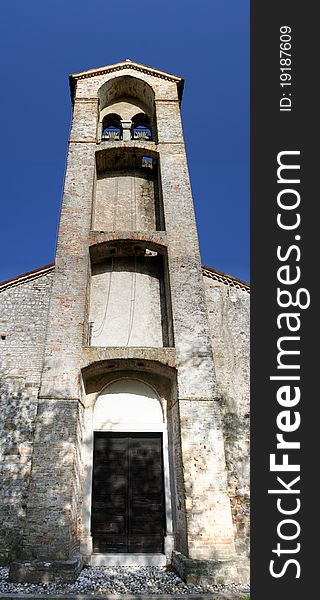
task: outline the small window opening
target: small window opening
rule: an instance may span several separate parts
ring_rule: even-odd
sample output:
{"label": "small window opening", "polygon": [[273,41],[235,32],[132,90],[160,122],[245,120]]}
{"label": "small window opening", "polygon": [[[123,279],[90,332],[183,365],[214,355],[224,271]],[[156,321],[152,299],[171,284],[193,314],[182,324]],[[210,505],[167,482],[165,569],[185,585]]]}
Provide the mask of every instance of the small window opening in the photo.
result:
{"label": "small window opening", "polygon": [[153,167],[154,162],[152,157],[148,157],[144,156],[142,158],[142,167],[147,168],[148,168],[152,169]]}

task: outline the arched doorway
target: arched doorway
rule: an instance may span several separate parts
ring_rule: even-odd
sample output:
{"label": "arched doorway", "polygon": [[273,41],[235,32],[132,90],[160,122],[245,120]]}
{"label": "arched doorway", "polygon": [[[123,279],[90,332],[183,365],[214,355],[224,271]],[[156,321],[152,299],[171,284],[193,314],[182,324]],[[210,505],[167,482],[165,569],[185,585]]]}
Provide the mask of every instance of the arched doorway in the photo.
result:
{"label": "arched doorway", "polygon": [[158,395],[151,386],[138,379],[125,378],[113,381],[98,396],[91,412],[91,421],[92,425],[90,461],[88,468],[90,475],[90,500],[87,497],[87,509],[90,501],[90,534],[92,540],[92,551],[91,564],[165,564],[167,556],[172,548],[172,519],[167,434],[165,411]]}

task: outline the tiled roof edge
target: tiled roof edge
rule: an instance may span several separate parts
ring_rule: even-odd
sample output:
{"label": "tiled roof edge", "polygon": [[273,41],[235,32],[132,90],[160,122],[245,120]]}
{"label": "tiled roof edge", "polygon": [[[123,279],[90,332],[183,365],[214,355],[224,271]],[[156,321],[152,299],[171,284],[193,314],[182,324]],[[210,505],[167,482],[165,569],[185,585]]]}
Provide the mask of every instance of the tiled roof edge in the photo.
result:
{"label": "tiled roof edge", "polygon": [[[233,287],[237,288],[250,293],[250,285],[247,283],[237,278],[202,264],[202,270],[204,275],[210,278]],[[12,286],[18,285],[34,279],[45,275],[54,270],[55,265],[52,263],[50,264],[20,275],[6,281],[0,282],[0,291]]]}

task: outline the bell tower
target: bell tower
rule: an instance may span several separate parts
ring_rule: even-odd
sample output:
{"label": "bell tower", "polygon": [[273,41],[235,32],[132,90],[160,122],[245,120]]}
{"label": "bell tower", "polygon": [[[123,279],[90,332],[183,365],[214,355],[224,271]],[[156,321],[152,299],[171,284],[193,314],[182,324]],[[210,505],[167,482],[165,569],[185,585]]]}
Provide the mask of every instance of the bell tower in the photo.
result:
{"label": "bell tower", "polygon": [[[135,553],[163,564],[172,562],[184,577],[210,569],[213,581],[217,565],[227,581],[228,566],[235,557],[234,534],[227,488],[224,445],[201,268],[198,240],[180,114],[183,80],[176,76],[127,60],[120,63],[70,75],[73,112],[45,350],[37,416],[32,471],[20,559],[11,564],[10,578],[20,581],[74,580],[83,564],[112,564],[112,554],[117,555],[118,564],[135,564]],[[162,455],[162,471],[157,478],[163,478],[163,499],[149,500],[145,507],[154,503],[154,514],[145,523],[126,521],[121,531],[123,516],[99,488],[103,514],[94,513],[99,468],[116,456],[119,466],[126,451],[132,464],[130,493],[134,495],[134,479],[148,472],[131,458],[150,451],[155,463]],[[149,522],[157,523],[157,549],[150,547],[152,535]],[[143,451],[138,448],[138,433],[142,440]],[[101,459],[100,451],[108,453],[108,460]],[[99,454],[99,466],[93,463]]]}

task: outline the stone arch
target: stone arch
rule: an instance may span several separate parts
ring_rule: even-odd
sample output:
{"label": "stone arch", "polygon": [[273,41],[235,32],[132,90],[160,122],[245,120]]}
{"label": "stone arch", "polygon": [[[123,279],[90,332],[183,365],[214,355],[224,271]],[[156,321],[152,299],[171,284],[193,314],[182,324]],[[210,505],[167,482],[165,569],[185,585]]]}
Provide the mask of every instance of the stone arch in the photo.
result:
{"label": "stone arch", "polygon": [[145,104],[137,99],[129,97],[131,98],[124,98],[116,99],[102,109],[100,111],[100,121],[104,120],[108,115],[114,113],[118,114],[120,119],[127,120],[131,120],[139,111],[141,114],[145,114],[144,112],[146,109],[148,113],[149,112]]}
{"label": "stone arch", "polygon": [[143,560],[143,564],[149,564],[148,560],[155,560],[155,564],[163,565],[170,562],[173,548],[173,513],[171,495],[172,477],[170,473],[169,449],[166,411],[166,407],[169,396],[165,398],[162,392],[158,392],[156,384],[151,381],[146,382],[143,374],[128,371],[127,373],[115,373],[95,396],[94,401],[87,405],[84,423],[84,436],[85,440],[84,459],[84,491],[82,515],[82,534],[81,549],[86,563],[93,564],[113,564],[119,560],[124,560],[114,555],[98,555],[93,554],[91,531],[91,516],[93,465],[93,449],[95,433],[100,437],[103,433],[114,435],[122,435],[128,432],[136,435],[141,434],[161,436],[162,444],[166,531],[164,541],[164,554],[157,556],[139,555],[137,560]]}
{"label": "stone arch", "polygon": [[116,112],[110,112],[104,116],[102,122],[102,140],[109,140],[113,141],[122,139],[122,130],[121,117]]}
{"label": "stone arch", "polygon": [[152,125],[149,116],[143,112],[140,111],[133,116],[131,120],[132,121],[131,130],[131,137],[134,141],[136,139],[139,140],[152,140],[153,135],[152,134]]}
{"label": "stone arch", "polygon": [[143,428],[163,426],[164,417],[160,400],[158,395],[154,388],[139,379],[133,378],[126,378],[116,379],[105,387],[97,397],[93,411],[93,430],[108,431],[130,427],[131,429],[135,427]]}

